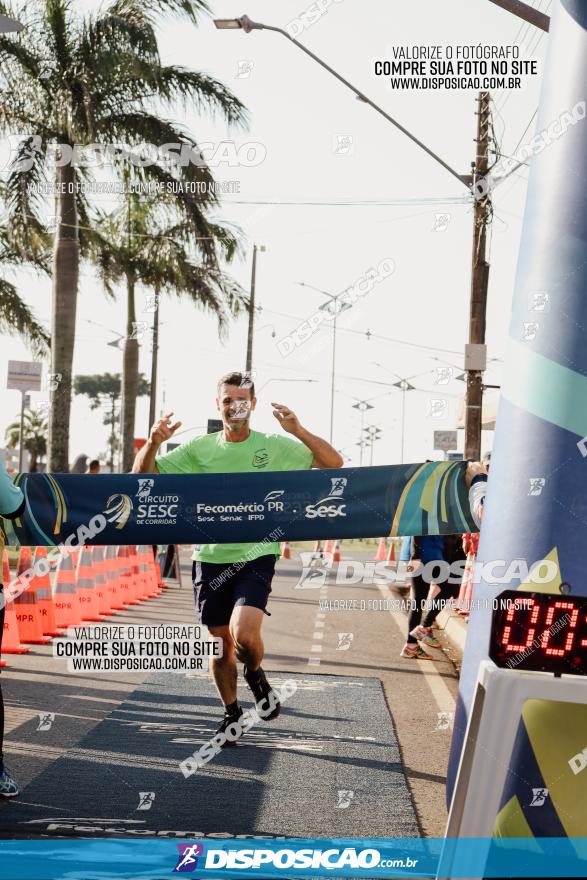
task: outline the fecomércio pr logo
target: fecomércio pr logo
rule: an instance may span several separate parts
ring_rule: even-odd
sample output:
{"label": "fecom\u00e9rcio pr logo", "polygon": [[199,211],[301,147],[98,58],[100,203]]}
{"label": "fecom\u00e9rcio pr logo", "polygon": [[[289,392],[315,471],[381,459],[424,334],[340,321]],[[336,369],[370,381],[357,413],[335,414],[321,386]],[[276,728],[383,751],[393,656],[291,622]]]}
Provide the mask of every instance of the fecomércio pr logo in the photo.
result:
{"label": "fecom\u00e9rcio pr logo", "polygon": [[177,844],[178,850],[178,861],[172,873],[182,873],[193,872],[197,866],[198,862],[198,858],[204,854],[204,848],[202,844],[193,844],[182,843]]}

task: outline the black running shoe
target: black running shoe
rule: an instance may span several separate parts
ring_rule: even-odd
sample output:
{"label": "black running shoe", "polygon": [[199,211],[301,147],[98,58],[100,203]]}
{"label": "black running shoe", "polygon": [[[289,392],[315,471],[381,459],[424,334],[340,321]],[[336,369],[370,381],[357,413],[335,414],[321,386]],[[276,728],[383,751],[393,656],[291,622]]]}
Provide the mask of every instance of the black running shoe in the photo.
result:
{"label": "black running shoe", "polygon": [[[225,713],[222,721],[216,733],[225,733],[228,727],[234,722],[238,722],[244,713],[242,708],[239,705],[237,712],[232,714]],[[221,748],[236,746],[236,740],[230,739],[226,739]],[[237,739],[239,739],[245,731],[241,729],[241,731]]]}
{"label": "black running shoe", "polygon": [[[245,666],[243,671],[245,679],[255,698],[258,713],[263,720],[271,720],[276,718],[280,714],[281,704],[276,693],[270,685],[262,668],[255,671],[250,670]],[[270,707],[274,707],[267,715],[266,713]]]}

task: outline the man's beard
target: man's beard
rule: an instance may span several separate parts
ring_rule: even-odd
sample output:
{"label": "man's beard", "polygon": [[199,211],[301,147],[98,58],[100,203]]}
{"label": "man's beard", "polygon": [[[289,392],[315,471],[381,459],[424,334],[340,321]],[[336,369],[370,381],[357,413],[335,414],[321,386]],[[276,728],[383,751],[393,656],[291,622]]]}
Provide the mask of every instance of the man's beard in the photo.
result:
{"label": "man's beard", "polygon": [[234,432],[238,432],[244,428],[248,427],[249,423],[250,416],[242,419],[234,419],[229,417],[225,422],[225,424],[229,431]]}

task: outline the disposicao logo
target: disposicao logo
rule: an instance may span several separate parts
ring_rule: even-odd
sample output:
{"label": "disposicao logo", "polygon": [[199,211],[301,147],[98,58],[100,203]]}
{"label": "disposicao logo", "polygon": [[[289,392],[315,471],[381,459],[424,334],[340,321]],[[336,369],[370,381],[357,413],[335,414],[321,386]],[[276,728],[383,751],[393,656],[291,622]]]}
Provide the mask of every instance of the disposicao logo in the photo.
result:
{"label": "disposicao logo", "polygon": [[114,494],[109,497],[106,503],[106,507],[104,514],[110,523],[116,523],[116,529],[122,529],[126,525],[133,507],[132,499],[127,495],[123,494]]}
{"label": "disposicao logo", "polygon": [[184,873],[194,871],[197,865],[198,857],[203,855],[204,849],[202,844],[183,844],[177,844],[178,850],[178,861],[172,873]]}

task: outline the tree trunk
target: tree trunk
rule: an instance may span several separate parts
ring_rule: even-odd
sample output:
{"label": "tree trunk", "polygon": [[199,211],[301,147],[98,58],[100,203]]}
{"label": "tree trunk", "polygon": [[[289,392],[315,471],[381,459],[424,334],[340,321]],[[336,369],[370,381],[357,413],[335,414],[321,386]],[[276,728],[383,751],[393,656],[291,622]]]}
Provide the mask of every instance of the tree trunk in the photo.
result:
{"label": "tree trunk", "polygon": [[130,273],[127,277],[127,335],[124,343],[123,360],[122,393],[122,442],[123,446],[122,471],[127,472],[131,470],[134,458],[134,438],[136,403],[138,387],[139,361],[139,347],[138,340],[130,338],[133,334],[133,323],[136,319],[134,294],[135,290],[135,279]]}
{"label": "tree trunk", "polygon": [[115,442],[116,437],[115,432],[116,421],[115,406],[115,398],[113,397],[111,401],[110,427],[111,431],[109,438],[110,456],[109,464],[110,473],[114,472]]}
{"label": "tree trunk", "polygon": [[57,389],[51,392],[51,404],[49,420],[47,471],[52,472],[69,472],[69,429],[72,383],[72,367],[75,337],[76,308],[79,271],[79,248],[74,173],[71,164],[57,169],[57,188],[58,222],[55,235],[53,259],[53,282],[51,344],[51,372],[56,375]]}

